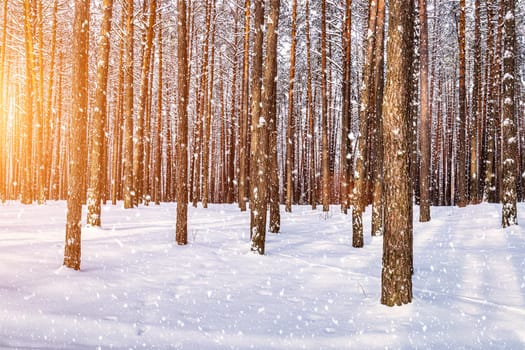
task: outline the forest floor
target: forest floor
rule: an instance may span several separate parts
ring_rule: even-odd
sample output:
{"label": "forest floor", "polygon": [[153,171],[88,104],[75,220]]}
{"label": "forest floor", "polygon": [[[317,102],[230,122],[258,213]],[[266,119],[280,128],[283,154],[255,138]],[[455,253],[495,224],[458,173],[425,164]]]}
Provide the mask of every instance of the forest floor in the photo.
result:
{"label": "forest floor", "polygon": [[[432,208],[432,222],[418,223],[415,207],[413,303],[400,307],[389,308],[380,304],[382,237],[370,237],[370,209],[365,214],[365,248],[357,249],[351,247],[351,215],[343,215],[335,205],[327,215],[303,206],[293,207],[293,213],[282,213],[282,233],[267,235],[266,256],[259,256],[249,252],[249,212],[240,213],[235,205],[210,205],[209,209],[189,208],[189,245],[175,245],[175,204],[165,204],[126,210],[119,206],[103,206],[102,229],[83,228],[81,272],[62,268],[66,202],[49,202],[44,206],[26,206],[10,202],[0,207],[0,348],[7,349],[318,349],[525,349],[525,225],[500,229],[500,205],[484,204],[460,209],[456,207]],[[525,213],[525,203],[518,206],[519,214]]]}

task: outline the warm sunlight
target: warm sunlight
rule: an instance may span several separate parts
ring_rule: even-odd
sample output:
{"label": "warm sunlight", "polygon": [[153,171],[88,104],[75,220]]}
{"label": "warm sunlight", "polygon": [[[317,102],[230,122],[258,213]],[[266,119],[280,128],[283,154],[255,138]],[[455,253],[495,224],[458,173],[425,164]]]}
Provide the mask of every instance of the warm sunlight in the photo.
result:
{"label": "warm sunlight", "polygon": [[0,349],[262,349],[266,350],[373,349],[525,349],[525,232],[521,218],[525,204],[525,1],[507,0],[0,0]]}

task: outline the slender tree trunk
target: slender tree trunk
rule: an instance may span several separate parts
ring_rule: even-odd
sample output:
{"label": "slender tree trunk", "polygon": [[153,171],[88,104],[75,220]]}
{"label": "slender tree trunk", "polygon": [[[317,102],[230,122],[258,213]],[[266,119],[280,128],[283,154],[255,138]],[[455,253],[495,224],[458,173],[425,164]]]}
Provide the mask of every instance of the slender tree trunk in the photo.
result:
{"label": "slender tree trunk", "polygon": [[465,55],[466,47],[466,39],[465,35],[466,29],[466,0],[460,0],[460,9],[459,32],[458,36],[459,40],[459,91],[458,142],[457,155],[458,161],[457,166],[458,204],[459,207],[465,207],[467,203],[466,196],[466,178],[465,174],[466,168],[466,116],[467,112],[466,89],[466,81],[465,77],[466,73],[466,59]]}
{"label": "slender tree trunk", "polygon": [[341,211],[346,214],[349,206],[349,192],[351,189],[351,181],[352,177],[351,170],[353,166],[353,156],[351,139],[350,134],[352,130],[351,77],[351,32],[352,26],[351,17],[351,13],[352,0],[346,0],[345,13],[345,18],[343,30],[343,49],[344,53],[343,76],[342,88],[343,92],[342,101],[342,107],[341,158],[341,185],[340,189],[341,203]]}
{"label": "slender tree trunk", "polygon": [[428,40],[427,17],[427,0],[419,0],[420,36],[420,124],[420,153],[421,157],[420,166],[420,211],[419,222],[426,222],[430,221],[430,190],[431,144],[431,116],[429,112],[428,67]]}
{"label": "slender tree trunk", "polygon": [[73,112],[70,125],[69,152],[69,172],[67,210],[67,219],[64,258],[64,266],[77,270],[80,270],[81,252],[81,217],[83,193],[82,188],[83,179],[87,169],[83,168],[82,160],[86,155],[83,145],[85,144],[88,100],[88,56],[89,34],[89,0],[75,0],[75,13],[73,27],[73,71],[72,98]]}
{"label": "slender tree trunk", "polygon": [[[231,102],[230,123],[229,136],[227,145],[228,149],[227,154],[227,164],[228,168],[227,173],[227,194],[226,199],[227,203],[233,203],[235,200],[235,187],[238,186],[238,181],[235,181],[236,177],[236,149],[238,146],[237,142],[240,139],[235,137],[235,130],[240,122],[237,99],[237,95],[239,56],[239,44],[238,40],[239,30],[239,9],[238,7],[235,13],[234,47],[233,68],[231,90]],[[241,94],[245,94],[242,90]],[[241,201],[240,196],[238,201]]]}
{"label": "slender tree trunk", "polygon": [[153,43],[154,29],[156,17],[157,0],[149,0],[149,14],[145,37],[141,76],[140,88],[138,104],[138,111],[134,131],[133,156],[133,188],[135,192],[134,197],[135,204],[142,203],[144,195],[149,195],[149,193],[144,193],[144,171],[147,164],[145,164],[144,144],[145,140],[144,133],[148,96],[149,78]]}
{"label": "slender tree trunk", "polygon": [[161,14],[159,12],[158,25],[158,37],[157,41],[158,47],[158,69],[157,108],[156,141],[154,162],[155,166],[154,177],[154,201],[156,205],[160,205],[162,194],[161,177],[162,179],[162,150],[163,146],[162,130],[163,121],[162,117],[163,97],[163,69],[162,24]]}
{"label": "slender tree trunk", "polygon": [[373,83],[374,52],[376,37],[375,33],[377,13],[377,2],[374,1],[369,4],[368,31],[365,62],[364,62],[362,75],[363,83],[361,90],[361,103],[359,115],[359,134],[357,143],[358,152],[356,162],[357,177],[353,195],[353,199],[354,205],[352,214],[353,236],[352,246],[358,248],[363,247],[363,231],[362,214],[367,203],[366,199],[368,178],[367,179],[368,159],[367,136],[369,132],[368,128],[375,100],[372,100],[371,95]]}
{"label": "slender tree trunk", "polygon": [[[252,191],[254,208],[253,215],[254,220],[252,243],[252,250],[257,252],[262,255],[265,253],[266,217],[268,202],[268,180],[272,179],[267,173],[272,170],[268,165],[268,158],[270,153],[269,146],[269,130],[271,130],[272,116],[273,105],[275,104],[275,90],[274,85],[277,72],[277,35],[279,16],[280,0],[270,0],[270,6],[268,16],[266,31],[266,55],[264,67],[264,71],[262,95],[262,108],[260,116],[255,124],[257,128],[257,142],[254,166],[254,177],[255,183]],[[258,11],[256,10],[255,23],[262,22],[263,18],[257,18]],[[261,3],[260,14],[262,17],[264,13]],[[263,29],[259,26],[259,30]]]}
{"label": "slender tree trunk", "polygon": [[178,66],[178,122],[177,145],[177,167],[178,171],[177,180],[177,208],[176,231],[176,244],[183,245],[187,244],[187,218],[188,196],[187,182],[188,180],[188,151],[187,147],[188,139],[188,117],[187,110],[189,91],[189,85],[188,81],[189,77],[188,64],[187,37],[186,1],[178,0],[178,4],[177,8],[178,14],[178,46],[177,50]]}
{"label": "slender tree trunk", "polygon": [[413,4],[412,0],[391,0],[390,5],[390,16],[387,49],[388,61],[387,65],[385,94],[383,103],[385,155],[385,225],[382,266],[382,288],[381,303],[390,306],[410,303],[412,299],[411,254],[412,237],[409,210],[412,204],[410,196],[409,151],[408,109],[410,96],[408,92],[410,63],[408,59],[411,43],[411,36],[405,33],[411,33]]}
{"label": "slender tree trunk", "polygon": [[326,0],[322,0],[321,3],[322,8],[321,29],[321,86],[322,112],[321,117],[322,139],[322,195],[323,211],[325,212],[329,211],[330,199],[330,182],[329,161],[328,138],[328,108],[327,85],[328,81],[327,72],[327,44],[326,21]]}
{"label": "slender tree trunk", "polygon": [[133,208],[135,203],[135,198],[136,194],[133,185],[133,123],[134,116],[133,111],[134,94],[133,89],[134,79],[133,75],[134,57],[133,51],[134,49],[134,26],[133,22],[134,10],[133,0],[125,0],[124,5],[126,18],[125,47],[125,67],[124,72],[125,80],[125,84],[123,100],[123,117],[124,121],[123,144],[123,186],[124,208]]}
{"label": "slender tree trunk", "polygon": [[[204,69],[209,70],[209,79],[204,87],[206,89],[205,113],[203,114],[205,118],[203,148],[203,163],[202,196],[202,204],[204,208],[208,208],[209,188],[210,146],[211,118],[213,103],[214,72],[215,66],[215,24],[211,27],[211,19],[209,24],[207,24],[208,37],[211,33],[211,58],[209,66],[204,67]],[[215,0],[212,0],[210,4],[209,15],[211,18],[214,14],[215,10]]]}
{"label": "slender tree trunk", "polygon": [[481,98],[482,94],[481,75],[481,55],[480,4],[480,0],[475,0],[474,48],[473,71],[473,78],[472,105],[470,123],[470,191],[470,203],[475,204],[479,204],[479,159],[480,153],[478,149],[480,128],[478,126],[481,118],[482,104]]}
{"label": "slender tree trunk", "polygon": [[26,64],[25,91],[25,115],[22,130],[22,143],[23,147],[22,156],[21,193],[21,204],[31,204],[33,200],[33,193],[32,188],[33,184],[32,177],[32,166],[33,162],[32,151],[33,134],[32,130],[33,120],[33,90],[35,87],[33,56],[33,51],[32,28],[30,14],[31,16],[31,6],[29,0],[24,0],[24,19]]}
{"label": "slender tree trunk", "polygon": [[285,208],[286,212],[292,212],[293,192],[293,156],[295,152],[293,139],[295,134],[294,107],[294,95],[296,47],[296,32],[297,4],[297,0],[293,0],[292,5],[291,40],[289,78],[288,101],[288,119],[286,141],[286,204]]}
{"label": "slender tree trunk", "polygon": [[264,211],[260,211],[263,204],[267,203],[266,192],[262,193],[262,191],[266,191],[267,184],[264,182],[263,188],[258,188],[261,179],[266,180],[266,173],[262,174],[257,174],[260,172],[259,167],[265,167],[267,163],[259,164],[263,160],[262,155],[267,156],[267,149],[261,151],[259,148],[262,143],[259,139],[260,134],[266,139],[267,125],[265,120],[262,124],[261,111],[261,105],[263,101],[261,97],[263,60],[263,45],[264,35],[263,31],[264,21],[264,4],[263,0],[254,0],[254,23],[255,33],[253,47],[253,60],[251,80],[251,114],[250,159],[250,206],[252,249],[257,250],[260,254],[264,254],[264,244],[266,228],[266,207],[264,207]]}
{"label": "slender tree trunk", "polygon": [[105,0],[103,4],[103,15],[99,39],[97,71],[97,81],[95,95],[95,104],[93,120],[93,128],[91,154],[90,179],[90,187],[88,190],[88,198],[87,205],[88,209],[87,220],[87,224],[91,226],[101,226],[101,198],[103,186],[103,155],[106,151],[104,146],[106,114],[107,114],[107,100],[106,96],[107,92],[108,67],[110,48],[110,36],[113,5],[113,0]]}
{"label": "slender tree trunk", "polygon": [[373,115],[375,128],[372,132],[372,144],[373,150],[371,162],[372,172],[372,223],[371,232],[372,236],[379,236],[383,234],[384,216],[383,183],[383,139],[382,130],[383,126],[382,115],[382,106],[384,86],[384,45],[385,23],[385,0],[378,0],[377,5],[376,34],[374,60],[374,81],[375,99],[370,102],[374,104],[374,111]]}
{"label": "slender tree trunk", "polygon": [[487,55],[488,72],[486,80],[487,97],[486,136],[485,185],[484,197],[487,202],[494,203],[496,200],[495,167],[495,138],[496,108],[497,84],[495,78],[497,68],[495,63],[494,52],[494,27],[493,23],[495,14],[491,4],[487,4]]}
{"label": "slender tree trunk", "polygon": [[515,93],[515,79],[516,73],[515,64],[516,40],[515,17],[515,0],[504,0],[504,32],[503,77],[503,120],[502,124],[503,180],[502,203],[502,224],[503,228],[513,225],[517,225],[517,161],[517,149],[518,141],[516,124],[515,105],[516,98]]}
{"label": "slender tree trunk", "polygon": [[243,49],[243,66],[241,92],[241,117],[239,133],[240,144],[239,157],[239,172],[238,199],[240,210],[244,211],[246,210],[247,194],[247,180],[248,166],[247,162],[249,158],[248,143],[248,129],[249,107],[249,62],[250,18],[250,0],[245,0],[244,40]]}
{"label": "slender tree trunk", "polygon": [[309,182],[309,194],[310,204],[315,211],[317,204],[317,187],[316,180],[315,157],[315,115],[314,100],[312,90],[311,48],[309,12],[309,1],[306,0],[305,10],[306,34],[306,50],[307,72],[307,96],[308,112],[309,146],[310,155],[309,170],[310,177]]}

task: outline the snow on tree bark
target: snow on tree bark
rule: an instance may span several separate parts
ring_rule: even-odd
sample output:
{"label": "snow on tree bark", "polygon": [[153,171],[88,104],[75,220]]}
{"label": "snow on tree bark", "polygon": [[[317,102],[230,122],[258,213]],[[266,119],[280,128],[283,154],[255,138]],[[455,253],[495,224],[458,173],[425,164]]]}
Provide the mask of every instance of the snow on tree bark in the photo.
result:
{"label": "snow on tree bark", "polygon": [[71,118],[69,144],[69,179],[68,183],[67,216],[64,259],[65,266],[76,270],[80,270],[81,254],[81,219],[83,192],[83,181],[86,171],[82,161],[87,155],[82,148],[86,137],[87,110],[88,104],[88,55],[89,33],[89,0],[75,0],[75,13],[73,27],[73,68],[72,100],[73,112]]}
{"label": "snow on tree bark", "polygon": [[505,14],[504,18],[503,67],[504,76],[503,81],[503,102],[502,111],[503,117],[502,130],[503,182],[502,205],[502,224],[503,228],[517,224],[517,160],[517,155],[518,151],[515,106],[515,59],[516,35],[514,14],[515,10],[515,0],[504,0],[504,8]]}
{"label": "snow on tree bark", "polygon": [[384,161],[385,169],[385,228],[383,246],[382,275],[382,288],[381,303],[389,306],[405,304],[411,302],[412,296],[411,264],[412,226],[410,222],[410,209],[412,205],[410,197],[409,150],[409,130],[407,120],[409,118],[408,103],[410,97],[408,92],[410,63],[408,59],[411,42],[411,35],[406,35],[411,32],[412,23],[413,0],[392,0],[390,4],[390,22],[387,45],[387,67],[385,93],[383,105],[385,155]]}

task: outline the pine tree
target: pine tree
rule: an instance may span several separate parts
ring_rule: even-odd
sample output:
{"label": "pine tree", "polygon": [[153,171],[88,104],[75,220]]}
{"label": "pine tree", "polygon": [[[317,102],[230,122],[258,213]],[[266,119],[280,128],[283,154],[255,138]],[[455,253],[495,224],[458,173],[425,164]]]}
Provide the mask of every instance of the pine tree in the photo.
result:
{"label": "pine tree", "polygon": [[93,127],[91,153],[90,180],[90,186],[88,190],[88,200],[87,205],[88,209],[87,220],[87,224],[93,226],[101,226],[101,200],[103,185],[103,165],[104,159],[103,155],[106,151],[104,147],[105,127],[107,108],[107,100],[106,96],[107,92],[108,68],[110,48],[110,36],[113,5],[113,0],[105,0],[103,4],[103,15],[99,39],[97,71],[97,81],[95,95],[95,104],[93,120]]}
{"label": "pine tree", "polygon": [[515,77],[516,73],[515,64],[516,37],[515,20],[515,0],[504,0],[504,39],[503,46],[504,50],[503,59],[503,111],[502,134],[503,138],[502,142],[503,164],[502,219],[502,224],[503,228],[513,225],[517,225],[517,167],[518,141],[516,124],[515,89]]}
{"label": "pine tree", "polygon": [[411,302],[412,296],[411,264],[412,238],[410,215],[411,200],[410,196],[409,151],[409,130],[408,126],[409,110],[409,98],[408,87],[410,80],[409,72],[411,63],[408,58],[411,44],[411,36],[405,34],[411,32],[413,24],[413,0],[394,0],[390,2],[389,32],[388,30],[386,83],[383,105],[384,128],[383,133],[385,145],[384,161],[385,177],[385,228],[383,246],[382,273],[382,288],[381,303],[389,306],[405,304]]}
{"label": "pine tree", "polygon": [[176,231],[176,244],[183,245],[187,244],[187,218],[188,196],[188,117],[187,108],[188,104],[189,86],[188,58],[187,41],[188,39],[186,13],[186,0],[178,0],[177,12],[178,26],[177,34],[178,42],[177,54],[178,60],[178,115],[177,154],[177,167],[178,171],[177,178],[177,208]]}
{"label": "pine tree", "polygon": [[430,139],[431,127],[431,117],[429,111],[428,69],[428,39],[427,16],[427,0],[419,0],[420,32],[420,124],[420,152],[421,158],[420,165],[420,214],[419,221],[426,222],[430,220],[430,166],[431,161],[430,157],[431,147]]}
{"label": "pine tree", "polygon": [[86,130],[88,99],[88,76],[89,0],[76,0],[73,28],[73,67],[72,100],[73,112],[70,126],[69,149],[69,172],[67,210],[67,218],[64,261],[65,266],[76,270],[80,270],[81,254],[81,218],[83,191],[83,179],[86,172],[82,161],[86,154],[82,148],[86,135]]}

